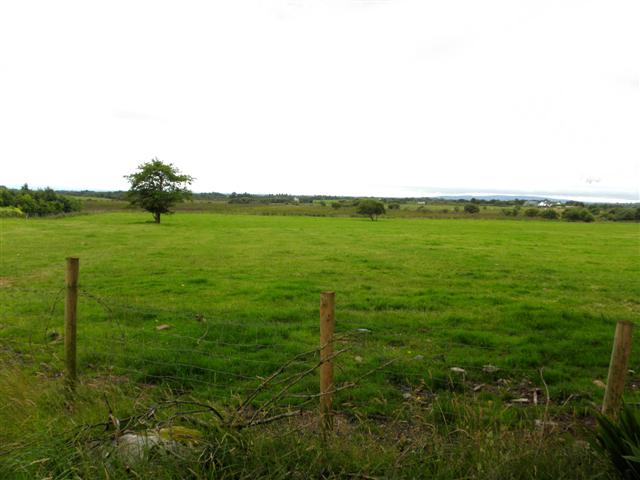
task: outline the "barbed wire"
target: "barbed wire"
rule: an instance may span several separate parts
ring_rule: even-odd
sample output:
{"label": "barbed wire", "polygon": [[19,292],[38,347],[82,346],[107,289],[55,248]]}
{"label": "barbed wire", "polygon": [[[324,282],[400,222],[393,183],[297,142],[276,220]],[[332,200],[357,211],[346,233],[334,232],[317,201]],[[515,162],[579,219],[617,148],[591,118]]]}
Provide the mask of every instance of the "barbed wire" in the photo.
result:
{"label": "barbed wire", "polygon": [[[245,389],[245,384],[259,381],[265,377],[261,373],[277,367],[286,355],[294,355],[303,347],[315,343],[309,335],[309,342],[299,336],[289,339],[290,334],[317,334],[317,324],[304,324],[269,321],[265,324],[230,322],[213,312],[175,310],[137,305],[123,304],[93,293],[85,287],[80,287],[79,295],[94,302],[116,328],[117,332],[105,332],[103,328],[83,329],[87,324],[80,323],[79,353],[98,359],[98,364],[110,359],[109,371],[127,372],[145,378],[176,383],[186,386],[198,384],[213,395],[213,388],[224,387],[216,394],[222,399],[231,392]],[[338,320],[338,331],[335,342],[348,342],[352,348],[359,345],[363,350],[356,360],[343,359],[336,364],[339,374],[352,375],[359,369],[381,365],[391,357],[396,363],[395,368],[380,368],[379,373],[386,376],[424,381],[452,381],[491,377],[495,378],[514,377],[537,378],[539,368],[512,367],[504,363],[525,340],[510,342],[506,345],[494,345],[473,335],[499,334],[499,331],[471,330],[431,322],[426,318],[415,326],[364,323]],[[0,290],[25,291],[39,296],[44,304],[44,326],[34,327],[4,322],[0,327],[0,345],[12,345],[15,352],[28,345],[33,357],[55,356],[55,352],[61,349],[61,335],[51,331],[51,324],[65,287],[54,289],[27,288],[11,286]],[[202,331],[197,335],[159,330],[148,324],[131,326],[126,323],[127,315],[139,314],[145,318],[199,321]],[[490,353],[479,365],[459,360],[458,353],[466,350]],[[277,387],[300,373],[293,373],[273,382]],[[291,362],[290,368],[309,366],[307,360]],[[5,327],[11,336],[17,334],[26,339],[10,338],[2,334]],[[468,343],[456,340],[457,334],[470,336]],[[374,354],[368,348],[382,345],[383,349]],[[264,354],[274,356],[269,359],[251,357]],[[167,372],[158,373],[154,367],[166,368]],[[168,328],[185,329],[179,323]],[[602,369],[606,368],[608,358],[603,358]],[[255,371],[258,366],[260,371],[251,375],[244,372]],[[39,328],[44,330],[42,335],[34,334]],[[196,324],[189,324],[187,329],[193,329]],[[243,339],[234,342],[233,336]],[[256,342],[246,341],[253,336]],[[232,370],[224,365],[235,365]]]}

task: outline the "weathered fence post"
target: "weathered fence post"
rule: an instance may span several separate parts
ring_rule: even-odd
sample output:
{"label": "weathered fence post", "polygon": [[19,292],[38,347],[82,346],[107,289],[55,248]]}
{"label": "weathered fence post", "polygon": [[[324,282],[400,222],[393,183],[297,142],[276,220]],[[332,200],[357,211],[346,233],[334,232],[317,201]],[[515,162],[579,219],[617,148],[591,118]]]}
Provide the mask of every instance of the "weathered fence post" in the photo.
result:
{"label": "weathered fence post", "polygon": [[616,326],[613,346],[608,374],[604,399],[602,409],[603,414],[614,417],[618,415],[622,402],[626,376],[631,349],[633,325],[630,321],[619,321]]}
{"label": "weathered fence post", "polygon": [[79,266],[79,259],[75,257],[68,257],[66,260],[66,269],[65,282],[66,286],[65,301],[65,331],[64,335],[65,353],[65,362],[68,385],[72,388],[75,386],[77,376],[76,365],[76,333],[77,311],[78,288]]}
{"label": "weathered fence post", "polygon": [[320,368],[320,405],[321,425],[324,431],[330,431],[333,426],[332,409],[333,369],[333,338],[335,323],[335,292],[322,292],[320,306],[320,359],[321,363]]}

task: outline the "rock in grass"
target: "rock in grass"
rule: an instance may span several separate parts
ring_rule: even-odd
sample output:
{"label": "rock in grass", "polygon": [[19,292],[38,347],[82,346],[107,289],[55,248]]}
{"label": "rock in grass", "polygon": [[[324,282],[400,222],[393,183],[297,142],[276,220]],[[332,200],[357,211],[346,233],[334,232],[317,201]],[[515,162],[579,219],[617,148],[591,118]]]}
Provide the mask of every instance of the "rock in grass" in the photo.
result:
{"label": "rock in grass", "polygon": [[167,330],[173,327],[169,326],[171,325],[166,324],[162,324],[157,326],[156,325],[156,330],[160,331]]}
{"label": "rock in grass", "polygon": [[115,444],[116,448],[115,452],[120,460],[128,464],[134,464],[146,459],[150,452],[155,451],[163,451],[170,454],[183,455],[188,447],[198,442],[202,437],[202,433],[197,430],[180,426],[173,426],[171,427],[162,428],[157,431],[149,431],[137,433],[128,433],[117,438]]}
{"label": "rock in grass", "polygon": [[558,424],[557,422],[551,421],[544,421],[537,419],[534,421],[536,427],[543,428],[554,428],[559,425]]}
{"label": "rock in grass", "polygon": [[151,449],[164,443],[156,433],[143,433],[139,434],[129,433],[116,438],[116,453],[119,459],[129,464],[137,463],[145,459]]}

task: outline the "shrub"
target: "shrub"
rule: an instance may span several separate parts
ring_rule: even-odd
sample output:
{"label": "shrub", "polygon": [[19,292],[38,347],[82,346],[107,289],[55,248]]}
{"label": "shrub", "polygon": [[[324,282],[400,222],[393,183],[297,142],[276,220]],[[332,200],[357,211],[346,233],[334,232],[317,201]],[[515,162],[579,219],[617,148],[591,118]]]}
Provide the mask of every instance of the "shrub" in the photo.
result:
{"label": "shrub", "polygon": [[478,213],[480,209],[479,208],[477,205],[470,203],[464,205],[464,211],[465,213],[474,214]]}
{"label": "shrub", "polygon": [[338,209],[342,207],[341,203],[337,202],[333,202],[332,201],[331,206],[334,209]]}
{"label": "shrub", "polygon": [[524,211],[524,215],[528,217],[535,217],[539,215],[539,210],[536,208],[529,208]]}
{"label": "shrub", "polygon": [[617,422],[611,420],[602,415],[597,416],[598,429],[595,436],[595,446],[610,459],[621,478],[625,479],[640,478],[640,419],[637,412],[631,406],[625,405]]}
{"label": "shrub", "polygon": [[387,208],[390,210],[396,210],[400,209],[400,204],[396,203],[390,203]]}
{"label": "shrub", "polygon": [[617,209],[611,217],[615,221],[636,221],[640,220],[640,207],[635,209],[629,208],[623,208]]}
{"label": "shrub", "polygon": [[568,221],[573,222],[581,221],[584,222],[592,222],[596,219],[594,217],[587,209],[579,207],[575,207],[567,209],[563,212],[563,218]]}
{"label": "shrub", "polygon": [[25,215],[19,208],[15,207],[0,207],[0,218],[23,218],[26,216]]}
{"label": "shrub", "polygon": [[505,216],[518,216],[520,209],[519,205],[511,209],[503,209],[502,211]]}
{"label": "shrub", "polygon": [[540,217],[547,219],[556,219],[558,218],[558,214],[556,210],[552,209],[543,209],[539,214]]}

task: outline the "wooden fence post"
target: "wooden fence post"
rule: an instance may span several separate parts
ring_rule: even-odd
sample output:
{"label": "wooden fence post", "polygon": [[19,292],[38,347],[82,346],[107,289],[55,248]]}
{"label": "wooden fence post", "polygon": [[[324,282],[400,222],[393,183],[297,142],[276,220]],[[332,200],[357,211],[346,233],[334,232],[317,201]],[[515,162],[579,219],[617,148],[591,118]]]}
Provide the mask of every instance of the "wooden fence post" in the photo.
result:
{"label": "wooden fence post", "polygon": [[332,409],[333,369],[333,336],[335,324],[335,292],[322,292],[320,306],[320,361],[322,362],[320,366],[320,405],[321,425],[324,431],[330,431],[333,426]]}
{"label": "wooden fence post", "polygon": [[70,387],[74,388],[77,376],[76,365],[76,336],[77,314],[78,285],[79,269],[79,259],[75,257],[68,257],[66,260],[66,269],[65,282],[66,286],[65,303],[65,331],[64,335],[65,353],[65,362],[67,377],[67,381]]}
{"label": "wooden fence post", "polygon": [[616,326],[614,340],[605,392],[602,409],[603,414],[608,416],[617,417],[621,407],[630,354],[631,350],[633,325],[630,321],[619,321]]}

